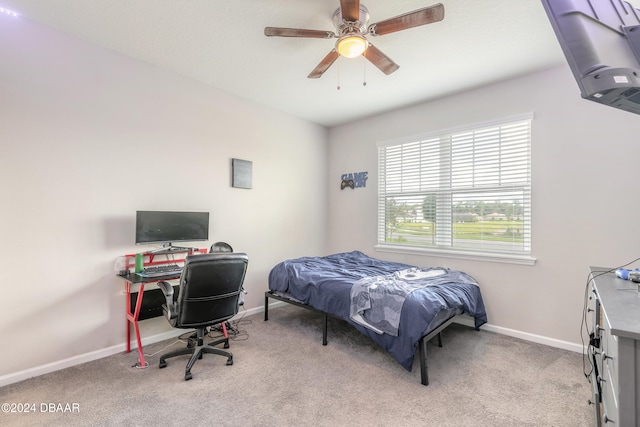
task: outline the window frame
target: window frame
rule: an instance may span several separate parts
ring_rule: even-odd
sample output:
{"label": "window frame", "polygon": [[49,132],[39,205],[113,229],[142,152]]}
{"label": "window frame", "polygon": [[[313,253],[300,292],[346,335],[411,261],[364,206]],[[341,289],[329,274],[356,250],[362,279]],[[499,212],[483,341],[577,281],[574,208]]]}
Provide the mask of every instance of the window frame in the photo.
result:
{"label": "window frame", "polygon": [[[375,251],[382,252],[428,255],[447,258],[467,259],[520,264],[527,265],[535,265],[536,259],[532,255],[532,234],[531,230],[532,216],[532,185],[531,150],[534,113],[526,113],[484,122],[478,123],[379,142],[377,144],[378,172],[378,186],[376,219],[377,235],[377,243],[374,247]],[[386,201],[391,193],[400,196],[412,193],[427,194],[430,190],[387,192],[386,169],[387,165],[382,158],[382,150],[391,147],[395,147],[437,140],[440,147],[448,145],[450,150],[452,140],[458,135],[470,132],[476,132],[499,126],[507,126],[528,120],[528,134],[526,160],[527,175],[526,183],[517,185],[523,192],[525,199],[528,204],[523,215],[525,237],[524,249],[520,251],[495,251],[484,248],[480,249],[461,248],[451,245],[420,245],[386,241]],[[453,241],[453,233],[450,219],[449,224],[449,238]],[[433,226],[447,228],[447,220],[442,224],[437,223]],[[450,151],[444,156],[448,158],[450,168],[452,157]],[[452,198],[455,191],[451,185],[449,194]],[[453,208],[444,213],[450,215],[453,219]],[[443,160],[438,160],[439,167],[443,164]],[[439,237],[436,232],[434,239]],[[442,192],[442,187],[437,190]]]}

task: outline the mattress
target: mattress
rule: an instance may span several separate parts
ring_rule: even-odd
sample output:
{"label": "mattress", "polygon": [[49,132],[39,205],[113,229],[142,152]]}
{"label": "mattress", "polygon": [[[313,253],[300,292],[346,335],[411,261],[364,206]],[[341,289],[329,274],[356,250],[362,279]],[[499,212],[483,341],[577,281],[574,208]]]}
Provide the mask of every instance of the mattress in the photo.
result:
{"label": "mattress", "polygon": [[[354,284],[360,280],[373,277],[389,275],[400,271],[417,268],[415,266],[372,258],[359,251],[352,251],[321,257],[308,257],[286,260],[274,266],[269,275],[269,290],[344,320],[386,350],[407,370],[411,372],[416,348],[421,338],[455,315],[466,314],[473,317],[476,329],[488,321],[480,288],[474,280],[464,272],[451,277],[459,277],[463,275],[472,279],[461,282],[439,283],[426,286],[414,290],[407,295],[401,308],[397,336],[377,332],[354,321],[350,318],[351,291]],[[435,267],[448,271],[452,270],[440,267]]]}

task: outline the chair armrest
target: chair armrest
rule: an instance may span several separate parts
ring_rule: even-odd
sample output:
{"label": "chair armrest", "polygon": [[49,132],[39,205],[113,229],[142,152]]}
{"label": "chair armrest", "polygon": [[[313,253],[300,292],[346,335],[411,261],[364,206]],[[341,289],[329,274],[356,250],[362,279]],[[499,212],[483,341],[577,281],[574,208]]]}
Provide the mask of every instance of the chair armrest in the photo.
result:
{"label": "chair armrest", "polygon": [[170,319],[177,317],[177,311],[173,299],[174,291],[173,287],[170,283],[163,281],[156,283],[163,293],[166,301],[165,306],[166,306],[167,318]]}
{"label": "chair armrest", "polygon": [[172,285],[165,281],[161,281],[157,283],[158,286],[162,291],[166,298],[171,298],[171,302],[172,301],[174,292],[173,286]]}

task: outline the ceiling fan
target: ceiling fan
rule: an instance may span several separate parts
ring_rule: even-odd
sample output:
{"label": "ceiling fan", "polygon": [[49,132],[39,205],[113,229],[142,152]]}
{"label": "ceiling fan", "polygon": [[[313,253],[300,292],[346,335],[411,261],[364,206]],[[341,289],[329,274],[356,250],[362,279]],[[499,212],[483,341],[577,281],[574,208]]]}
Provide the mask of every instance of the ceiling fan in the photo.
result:
{"label": "ceiling fan", "polygon": [[399,68],[397,64],[367,40],[365,35],[379,36],[440,21],[444,19],[444,6],[439,3],[369,25],[369,14],[367,8],[357,0],[340,0],[340,7],[334,12],[333,21],[337,32],[319,30],[273,27],[266,27],[264,31],[266,36],[338,39],[334,47],[307,77],[310,78],[319,78],[336,60],[340,55],[351,58],[362,55],[385,74],[389,75]]}

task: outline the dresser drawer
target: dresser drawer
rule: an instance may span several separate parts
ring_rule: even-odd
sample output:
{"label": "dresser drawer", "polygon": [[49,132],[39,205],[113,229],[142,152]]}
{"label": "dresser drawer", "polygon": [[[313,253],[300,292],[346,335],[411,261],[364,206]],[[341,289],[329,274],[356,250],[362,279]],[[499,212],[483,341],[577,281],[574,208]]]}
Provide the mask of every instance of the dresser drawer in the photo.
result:
{"label": "dresser drawer", "polygon": [[605,314],[601,318],[602,327],[601,336],[601,346],[600,353],[596,355],[597,364],[600,370],[601,399],[602,403],[601,414],[602,426],[618,425],[619,417],[618,418],[619,409],[618,394],[619,386],[617,362],[618,348],[618,338],[610,333],[611,331],[610,325]]}
{"label": "dresser drawer", "polygon": [[613,392],[617,396],[619,392],[618,363],[618,337],[611,334],[611,330],[610,325],[606,316],[602,316],[602,329],[601,339],[602,343],[601,348],[601,353],[598,358],[602,367],[601,376],[611,387]]}
{"label": "dresser drawer", "polygon": [[592,371],[590,377],[590,381],[592,388],[592,401],[591,398],[588,402],[594,406],[595,414],[597,422],[597,427],[601,427],[602,411],[602,403],[601,399],[600,390],[598,386],[598,377],[595,371]]}
{"label": "dresser drawer", "polygon": [[609,380],[609,372],[603,372],[603,377],[606,381],[600,381],[602,393],[601,397],[602,403],[601,413],[603,426],[614,425],[620,425],[616,422],[619,421],[618,412],[619,411],[618,406],[617,395],[614,391],[613,386]]}

